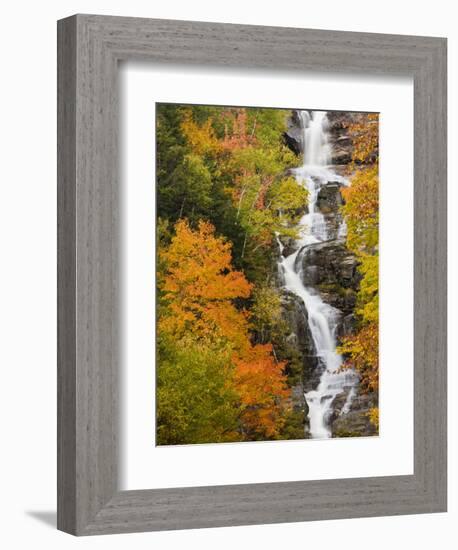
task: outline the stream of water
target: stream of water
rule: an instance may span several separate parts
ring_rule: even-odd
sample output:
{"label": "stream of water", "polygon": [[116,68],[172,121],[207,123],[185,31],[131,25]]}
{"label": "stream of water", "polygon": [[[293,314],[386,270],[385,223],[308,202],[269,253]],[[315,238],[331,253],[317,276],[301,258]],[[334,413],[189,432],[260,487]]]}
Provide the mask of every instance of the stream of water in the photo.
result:
{"label": "stream of water", "polygon": [[[341,314],[339,310],[324,302],[316,290],[303,284],[301,275],[303,264],[306,260],[308,247],[314,244],[327,241],[329,233],[325,217],[317,207],[317,199],[321,187],[329,182],[339,182],[345,185],[347,182],[332,169],[330,162],[332,150],[327,136],[328,120],[325,111],[300,111],[302,133],[303,165],[294,170],[296,180],[308,190],[309,195],[308,212],[304,214],[299,222],[299,237],[296,242],[296,251],[286,257],[283,256],[283,246],[279,243],[281,253],[279,265],[283,274],[285,288],[296,295],[303,301],[307,314],[307,321],[314,344],[318,361],[322,371],[317,388],[304,394],[309,410],[310,438],[328,438],[332,436],[329,420],[333,410],[333,402],[338,395],[347,392],[347,398],[339,414],[348,412],[355,394],[358,381],[356,374],[352,371],[338,372],[343,358],[337,353],[336,331]],[[346,230],[345,225],[341,224],[338,237],[345,237]]]}

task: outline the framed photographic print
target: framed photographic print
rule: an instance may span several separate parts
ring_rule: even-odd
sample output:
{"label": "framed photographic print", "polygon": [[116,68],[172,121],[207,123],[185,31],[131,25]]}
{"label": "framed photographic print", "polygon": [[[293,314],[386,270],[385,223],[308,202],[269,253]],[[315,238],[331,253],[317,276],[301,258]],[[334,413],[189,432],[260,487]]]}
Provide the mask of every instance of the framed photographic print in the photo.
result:
{"label": "framed photographic print", "polygon": [[446,511],[446,39],[81,15],[61,20],[58,25],[58,211],[58,368],[58,529],[81,535]]}

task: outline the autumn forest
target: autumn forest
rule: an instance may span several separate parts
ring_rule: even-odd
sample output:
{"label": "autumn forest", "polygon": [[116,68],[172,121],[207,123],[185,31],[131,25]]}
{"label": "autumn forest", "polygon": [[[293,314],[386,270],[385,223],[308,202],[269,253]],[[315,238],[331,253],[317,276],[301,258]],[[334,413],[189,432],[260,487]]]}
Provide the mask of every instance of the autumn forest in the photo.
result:
{"label": "autumn forest", "polygon": [[166,445],[362,436],[378,435],[378,114],[170,104],[156,104],[156,186],[157,208],[156,235],[157,298],[156,327],[156,445]]}

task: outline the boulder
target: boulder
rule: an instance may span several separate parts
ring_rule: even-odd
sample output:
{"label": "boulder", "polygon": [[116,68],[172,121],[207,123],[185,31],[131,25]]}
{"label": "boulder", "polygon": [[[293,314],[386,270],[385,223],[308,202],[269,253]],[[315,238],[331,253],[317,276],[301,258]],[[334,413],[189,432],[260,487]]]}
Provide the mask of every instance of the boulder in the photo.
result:
{"label": "boulder", "polygon": [[[311,287],[318,291],[324,301],[339,310],[343,313],[343,319],[354,311],[361,276],[357,269],[359,263],[355,255],[346,248],[344,240],[336,240],[313,244],[303,249],[296,259],[299,264],[302,281],[306,287]],[[347,319],[346,328],[340,329],[342,321],[339,325],[339,329],[346,333],[349,325],[349,318]]]}
{"label": "boulder", "polygon": [[346,398],[345,394],[341,394],[342,396],[337,396],[334,402],[333,413],[330,419],[330,423],[333,437],[357,437],[378,435],[376,427],[370,422],[369,417],[370,409],[377,406],[377,396],[374,394],[358,394],[352,402],[350,409],[348,413],[342,413],[342,408]]}
{"label": "boulder", "polygon": [[[360,276],[357,270],[359,263],[355,255],[348,250],[345,245],[345,241],[340,239],[335,240],[327,241],[310,245],[299,254],[296,261],[301,263],[303,281],[306,286],[315,285],[328,285],[356,290],[359,288]],[[312,271],[309,267],[313,267]]]}
{"label": "boulder", "polygon": [[317,199],[316,206],[323,214],[327,214],[333,212],[337,212],[341,205],[344,203],[340,190],[342,184],[338,182],[330,182],[322,186],[318,194]]}

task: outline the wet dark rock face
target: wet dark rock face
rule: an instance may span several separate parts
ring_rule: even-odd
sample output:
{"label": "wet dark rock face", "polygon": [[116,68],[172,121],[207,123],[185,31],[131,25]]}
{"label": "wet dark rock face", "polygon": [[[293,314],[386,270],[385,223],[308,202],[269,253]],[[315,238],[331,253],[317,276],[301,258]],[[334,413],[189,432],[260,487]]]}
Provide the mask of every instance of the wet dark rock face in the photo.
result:
{"label": "wet dark rock face", "polygon": [[287,122],[287,129],[284,135],[284,139],[287,146],[298,156],[302,155],[303,148],[303,144],[301,124],[300,118],[298,112],[294,110],[291,117]]}
{"label": "wet dark rock face", "polygon": [[282,313],[285,320],[291,331],[286,339],[288,344],[292,346],[299,352],[303,367],[302,375],[301,379],[303,391],[306,392],[312,389],[318,385],[321,373],[319,360],[316,355],[316,351],[308,323],[308,314],[303,302],[299,297],[283,289],[282,294]]}
{"label": "wet dark rock face", "polygon": [[308,324],[308,314],[303,302],[298,296],[282,288],[281,300],[282,312],[282,316],[287,325],[289,330],[285,340],[285,347],[293,350],[297,353],[301,368],[301,374],[295,385],[292,388],[292,400],[293,410],[302,418],[303,433],[308,433],[309,426],[308,421],[308,406],[306,402],[304,394],[311,389],[318,385],[320,376],[322,371],[320,367],[311,333]]}
{"label": "wet dark rock face", "polygon": [[[325,302],[340,310],[346,316],[353,313],[356,301],[356,295],[361,277],[357,269],[358,263],[356,256],[347,249],[343,238],[310,245],[302,255],[298,255],[298,259],[302,264],[301,268],[302,280],[305,286],[316,288]],[[342,330],[341,335],[346,332]]]}
{"label": "wet dark rock face", "polygon": [[356,122],[357,118],[356,113],[350,113],[330,111],[327,115],[329,123],[329,135],[333,153],[332,158],[332,164],[337,165],[346,165],[351,162],[352,154],[352,141],[348,129],[349,124]]}
{"label": "wet dark rock face", "polygon": [[283,318],[284,318],[291,330],[290,334],[287,337],[287,341],[295,346],[297,350],[301,353],[303,357],[310,357],[314,356],[315,352],[313,341],[307,321],[308,317],[307,311],[302,300],[293,293],[283,290],[281,300]]}

